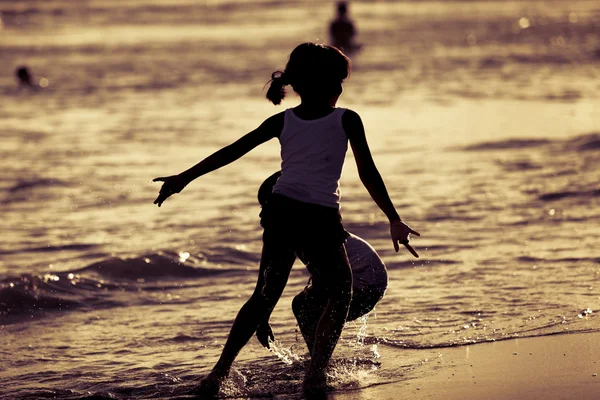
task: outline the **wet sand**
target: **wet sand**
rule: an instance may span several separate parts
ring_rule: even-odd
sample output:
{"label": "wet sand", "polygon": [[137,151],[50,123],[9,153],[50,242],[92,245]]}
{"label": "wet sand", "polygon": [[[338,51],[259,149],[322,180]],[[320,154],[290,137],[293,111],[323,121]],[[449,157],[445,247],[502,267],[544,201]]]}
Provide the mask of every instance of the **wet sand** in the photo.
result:
{"label": "wet sand", "polygon": [[[512,399],[529,400],[542,399],[546,400],[563,399],[591,400],[600,398],[600,333],[579,333],[510,340],[444,349],[433,352],[427,350],[407,351],[409,358],[421,351],[428,360],[423,366],[412,371],[411,376],[399,377],[399,382],[374,386],[360,391],[335,394],[329,398],[342,400],[421,399],[443,399],[447,400],[472,399],[501,400]],[[394,364],[401,363],[405,356],[402,350],[385,349],[382,353],[381,373],[388,368],[397,369]]]}

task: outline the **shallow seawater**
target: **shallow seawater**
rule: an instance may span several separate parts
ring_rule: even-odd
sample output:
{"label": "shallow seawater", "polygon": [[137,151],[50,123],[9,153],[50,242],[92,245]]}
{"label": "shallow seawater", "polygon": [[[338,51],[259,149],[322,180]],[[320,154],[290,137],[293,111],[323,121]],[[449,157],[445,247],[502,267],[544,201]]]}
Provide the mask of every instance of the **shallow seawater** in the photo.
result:
{"label": "shallow seawater", "polygon": [[[317,2],[234,1],[204,2],[32,1],[0,1],[0,170],[0,382],[2,399],[192,398],[196,384],[217,359],[235,314],[254,288],[261,246],[256,193],[261,182],[279,168],[278,144],[272,140],[235,163],[201,178],[159,208],[152,204],[159,188],[152,178],[177,173],[259,125],[265,118],[282,109],[265,101],[263,87],[274,70],[283,68],[291,49],[302,40],[327,40],[326,27],[334,7]],[[362,51],[352,56],[353,71],[338,105],[354,109],[362,116],[373,155],[400,215],[423,236],[412,240],[421,258],[394,253],[385,219],[359,181],[351,153],[342,176],[342,215],[347,229],[372,243],[387,264],[391,282],[385,297],[366,321],[349,322],[335,354],[329,380],[337,392],[403,379],[427,371],[427,360],[440,347],[576,331],[599,331],[600,285],[600,84],[600,9],[594,1],[353,2],[350,9],[358,27]],[[221,395],[232,398],[298,398],[307,355],[290,308],[291,298],[303,288],[309,276],[299,262],[271,320],[279,350],[270,353],[253,338],[242,352]],[[43,90],[18,90],[13,70],[27,64]],[[386,348],[405,348],[406,359],[386,369]],[[282,107],[293,107],[298,99],[290,95]]]}

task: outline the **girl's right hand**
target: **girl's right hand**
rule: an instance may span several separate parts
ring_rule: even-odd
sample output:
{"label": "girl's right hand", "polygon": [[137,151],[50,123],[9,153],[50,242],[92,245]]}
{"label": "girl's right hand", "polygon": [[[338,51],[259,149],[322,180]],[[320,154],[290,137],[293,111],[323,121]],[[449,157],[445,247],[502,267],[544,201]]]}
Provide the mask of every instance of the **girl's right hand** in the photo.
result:
{"label": "girl's right hand", "polygon": [[395,250],[397,253],[399,250],[399,243],[404,245],[411,253],[414,257],[418,258],[419,256],[409,243],[409,234],[413,234],[417,236],[421,235],[416,231],[415,231],[403,222],[399,220],[390,222],[390,231]]}
{"label": "girl's right hand", "polygon": [[181,192],[189,182],[188,182],[179,175],[174,175],[167,177],[160,177],[153,179],[153,182],[156,182],[160,181],[164,182],[161,188],[158,196],[154,202],[156,204],[160,207],[163,202],[169,197],[173,194]]}
{"label": "girl's right hand", "polygon": [[269,341],[275,341],[274,335],[270,326],[268,322],[262,322],[258,327],[256,331],[256,335],[261,345],[268,349],[270,349]]}

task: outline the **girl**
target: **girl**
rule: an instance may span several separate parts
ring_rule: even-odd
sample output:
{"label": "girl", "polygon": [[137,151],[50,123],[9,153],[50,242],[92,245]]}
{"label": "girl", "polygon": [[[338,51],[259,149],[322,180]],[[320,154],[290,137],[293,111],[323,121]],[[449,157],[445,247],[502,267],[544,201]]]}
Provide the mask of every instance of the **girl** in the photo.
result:
{"label": "girl", "polygon": [[153,179],[164,183],[154,203],[160,206],[170,196],[181,191],[196,178],[229,164],[264,142],[277,137],[281,143],[282,173],[274,187],[267,214],[262,216],[264,222],[263,253],[269,255],[261,260],[258,282],[254,293],[238,313],[220,358],[201,386],[202,395],[214,395],[218,392],[221,381],[226,377],[236,356],[275,306],[285,286],[297,253],[301,254],[311,275],[314,289],[327,301],[315,330],[310,364],[304,380],[304,389],[308,391],[325,389],[325,370],[345,323],[352,294],[352,275],[344,245],[348,234],[343,228],[339,211],[339,181],[349,140],[355,156],[361,180],[376,203],[389,219],[392,242],[397,252],[401,242],[415,257],[419,257],[408,241],[409,234],[420,235],[401,220],[390,199],[383,181],[373,161],[366,139],[362,122],[358,114],[350,110],[334,107],[342,91],[342,84],[349,74],[349,59],[335,47],[312,43],[303,43],[291,52],[285,71],[274,72],[266,97],[277,106],[285,96],[284,86],[290,85],[301,97],[301,104],[269,118],[254,130],[178,175]]}
{"label": "girl", "polygon": [[[376,252],[366,241],[355,235],[349,233],[345,246],[353,278],[352,289],[352,296],[348,311],[346,322],[355,320],[371,311],[384,295],[387,288],[388,278],[385,265]],[[303,291],[294,297],[292,304],[293,313],[297,320],[300,330],[308,348],[309,353],[312,352],[315,336],[316,327],[328,300],[309,282]],[[262,208],[261,216],[268,215],[273,188],[282,172],[278,171],[265,180],[258,191],[258,200]],[[256,335],[260,343],[266,348],[270,348],[269,340],[274,341],[274,335],[268,321],[270,316],[268,314],[257,328]],[[299,252],[297,256],[304,262],[303,255]],[[266,222],[261,218],[261,225],[265,226]],[[263,253],[263,257],[268,257],[267,253]]]}

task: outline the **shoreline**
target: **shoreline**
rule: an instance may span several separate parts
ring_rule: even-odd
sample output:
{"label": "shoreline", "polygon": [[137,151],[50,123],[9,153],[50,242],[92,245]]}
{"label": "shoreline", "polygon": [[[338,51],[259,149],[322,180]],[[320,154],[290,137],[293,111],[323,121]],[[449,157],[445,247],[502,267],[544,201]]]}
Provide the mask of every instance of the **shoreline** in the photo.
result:
{"label": "shoreline", "polygon": [[[413,371],[406,380],[369,387],[352,392],[332,393],[328,398],[337,400],[428,399],[460,400],[469,399],[504,400],[508,399],[529,400],[576,400],[591,400],[600,398],[600,332],[564,334],[508,340],[449,348],[438,349],[436,357]],[[401,363],[406,351],[386,348],[382,351],[382,370],[395,369],[394,364]],[[424,354],[433,350],[415,350]]]}

